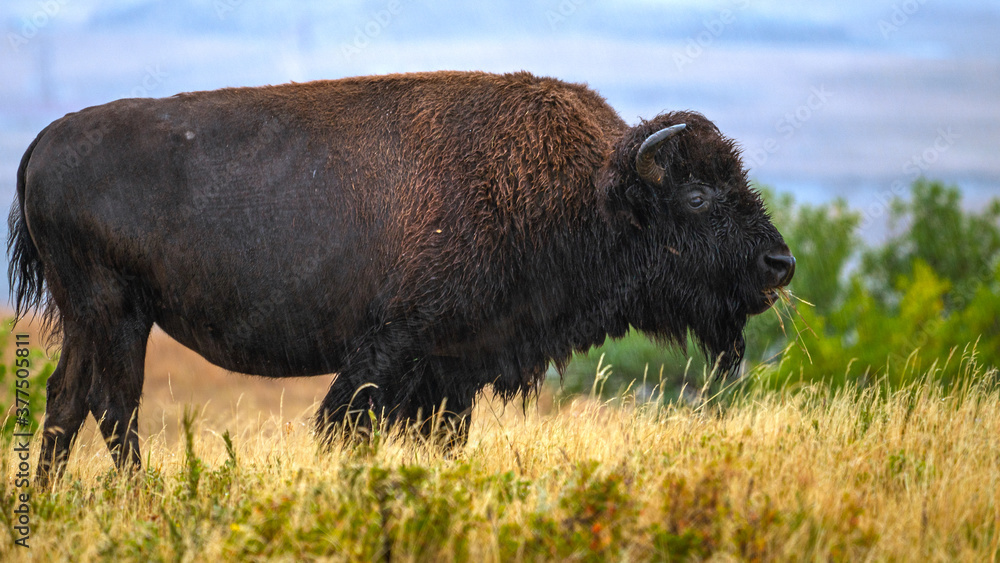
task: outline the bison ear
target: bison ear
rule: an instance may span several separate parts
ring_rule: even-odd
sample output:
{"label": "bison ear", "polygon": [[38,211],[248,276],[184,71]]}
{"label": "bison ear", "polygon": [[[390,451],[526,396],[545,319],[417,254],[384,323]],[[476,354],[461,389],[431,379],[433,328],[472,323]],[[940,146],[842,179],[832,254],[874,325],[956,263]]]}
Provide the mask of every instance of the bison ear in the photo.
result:
{"label": "bison ear", "polygon": [[635,162],[636,170],[639,176],[648,183],[655,186],[662,186],[666,171],[663,167],[656,163],[655,156],[660,146],[687,127],[682,123],[662,129],[652,134],[644,140],[639,149]]}

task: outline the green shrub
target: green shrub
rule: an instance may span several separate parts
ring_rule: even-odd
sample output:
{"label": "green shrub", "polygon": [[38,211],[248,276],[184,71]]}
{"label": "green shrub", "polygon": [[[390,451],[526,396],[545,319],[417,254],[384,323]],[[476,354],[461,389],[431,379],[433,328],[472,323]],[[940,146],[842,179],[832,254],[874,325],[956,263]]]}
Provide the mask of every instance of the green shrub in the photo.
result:
{"label": "green shrub", "polygon": [[771,383],[781,383],[791,377],[841,384],[849,380],[880,381],[896,388],[909,382],[936,363],[935,375],[943,383],[951,383],[961,376],[961,358],[972,353],[978,363],[988,366],[1000,366],[1000,207],[1000,200],[994,200],[981,212],[963,210],[959,189],[920,179],[912,185],[910,201],[898,198],[892,202],[890,221],[891,234],[883,244],[858,249],[859,268],[849,273],[841,291],[842,299],[831,311],[801,307],[792,324],[801,339],[785,353],[778,376],[768,378]]}
{"label": "green shrub", "polygon": [[[11,324],[8,320],[0,324],[0,386],[4,409],[0,434],[5,442],[11,439],[15,431],[33,433],[38,429],[44,411],[47,380],[56,367],[56,362],[48,357],[43,350],[22,339],[16,341],[27,346],[19,346],[11,350],[9,360],[2,357],[12,342]],[[28,377],[18,377],[18,369],[24,369],[24,360],[27,360]],[[26,356],[21,356],[17,349],[26,350]]]}
{"label": "green shrub", "polygon": [[[746,329],[747,350],[745,371],[755,373],[755,380],[766,386],[780,386],[789,381],[821,380],[838,386],[857,379],[902,385],[931,366],[922,363],[972,352],[981,365],[1000,366],[1000,199],[995,199],[979,211],[964,210],[960,189],[922,179],[913,182],[909,199],[897,198],[891,202],[888,237],[874,245],[859,232],[862,217],[842,200],[820,205],[796,204],[792,196],[761,188],[770,214],[797,259],[796,275],[790,286],[791,302],[750,320]],[[600,361],[606,380],[595,389],[607,395],[646,383],[647,390],[658,384],[663,397],[675,396],[684,385],[699,387],[704,381],[707,363],[691,342],[686,353],[654,343],[632,331],[626,337],[576,356],[565,372],[564,390],[571,393],[591,391]],[[959,360],[936,367],[941,381],[952,381],[959,373]]]}

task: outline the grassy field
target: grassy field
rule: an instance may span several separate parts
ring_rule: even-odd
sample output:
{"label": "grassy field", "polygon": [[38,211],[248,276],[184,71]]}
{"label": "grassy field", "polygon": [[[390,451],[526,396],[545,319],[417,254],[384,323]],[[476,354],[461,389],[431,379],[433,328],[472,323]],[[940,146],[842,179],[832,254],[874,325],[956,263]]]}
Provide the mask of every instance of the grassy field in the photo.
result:
{"label": "grassy field", "polygon": [[137,480],[119,478],[91,421],[71,458],[67,477],[50,492],[31,491],[29,549],[15,546],[16,460],[11,445],[2,455],[0,561],[97,560],[185,561],[258,560],[528,561],[761,560],[995,560],[1000,549],[1000,407],[995,372],[979,369],[966,359],[967,383],[956,390],[920,383],[887,395],[873,387],[832,392],[820,387],[744,393],[728,402],[658,406],[621,399],[605,404],[591,398],[555,400],[549,392],[525,409],[485,399],[476,408],[469,446],[455,458],[387,431],[368,448],[320,453],[309,421],[329,379],[273,382],[222,373],[159,333],[150,348],[141,429],[145,469]]}

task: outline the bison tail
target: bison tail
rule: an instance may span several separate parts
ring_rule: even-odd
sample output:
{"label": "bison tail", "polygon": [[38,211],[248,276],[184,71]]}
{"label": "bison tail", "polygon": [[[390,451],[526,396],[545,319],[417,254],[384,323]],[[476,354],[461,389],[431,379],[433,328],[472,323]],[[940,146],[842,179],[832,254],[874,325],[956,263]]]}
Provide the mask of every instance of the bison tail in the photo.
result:
{"label": "bison tail", "polygon": [[8,276],[10,287],[10,298],[15,310],[14,325],[30,311],[36,309],[44,302],[46,311],[42,318],[46,329],[57,329],[59,324],[59,312],[52,304],[45,282],[44,266],[37,248],[28,229],[24,211],[25,200],[26,170],[33,150],[45,131],[42,131],[30,145],[22,158],[17,172],[16,185],[17,194],[11,208],[8,220],[9,233],[7,251],[9,261]]}

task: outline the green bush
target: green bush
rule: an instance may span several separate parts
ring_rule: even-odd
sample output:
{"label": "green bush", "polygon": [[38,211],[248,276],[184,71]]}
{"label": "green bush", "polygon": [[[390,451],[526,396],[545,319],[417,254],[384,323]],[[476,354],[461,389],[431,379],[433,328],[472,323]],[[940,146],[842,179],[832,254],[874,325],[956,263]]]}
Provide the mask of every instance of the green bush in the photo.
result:
{"label": "green bush", "polygon": [[[10,358],[4,358],[4,352],[12,344],[11,324],[9,320],[3,322],[0,328],[0,393],[3,407],[2,428],[0,434],[4,443],[10,440],[14,432],[34,433],[39,427],[44,410],[47,380],[56,367],[55,360],[48,358],[43,350],[23,340],[15,340],[20,345],[9,350]],[[19,373],[23,374],[26,368],[27,377],[18,377]]]}
{"label": "green bush", "polygon": [[[960,189],[921,179],[912,184],[909,199],[897,198],[891,201],[888,237],[873,245],[859,230],[861,215],[842,200],[820,205],[796,204],[792,196],[761,188],[772,219],[797,258],[796,275],[790,286],[791,302],[750,320],[746,329],[747,349],[745,372],[753,373],[753,380],[766,386],[783,386],[789,381],[824,381],[838,386],[852,380],[885,382],[894,386],[904,384],[939,362],[936,373],[943,382],[952,381],[959,374],[962,354],[973,354],[981,365],[1000,366],[1000,200],[994,200],[980,211],[964,210]],[[575,357],[567,369],[564,390],[571,393],[591,391],[600,361],[605,379],[596,390],[611,394],[645,382],[647,387],[660,384],[664,398],[675,395],[683,385],[702,385],[707,363],[690,342],[687,354],[655,344],[634,331],[623,338]]]}
{"label": "green bush", "polygon": [[978,364],[1000,366],[1000,200],[994,200],[980,212],[962,210],[960,190],[921,179],[913,183],[910,200],[897,199],[892,203],[889,221],[892,232],[883,244],[858,249],[859,268],[847,274],[838,306],[829,311],[799,307],[799,314],[791,323],[802,336],[784,355],[777,377],[768,378],[779,384],[791,377],[809,380],[821,379],[838,384],[861,377],[863,381],[881,381],[895,387],[907,383],[937,362],[936,377],[944,383],[954,382],[961,372],[961,357],[974,354]]}

